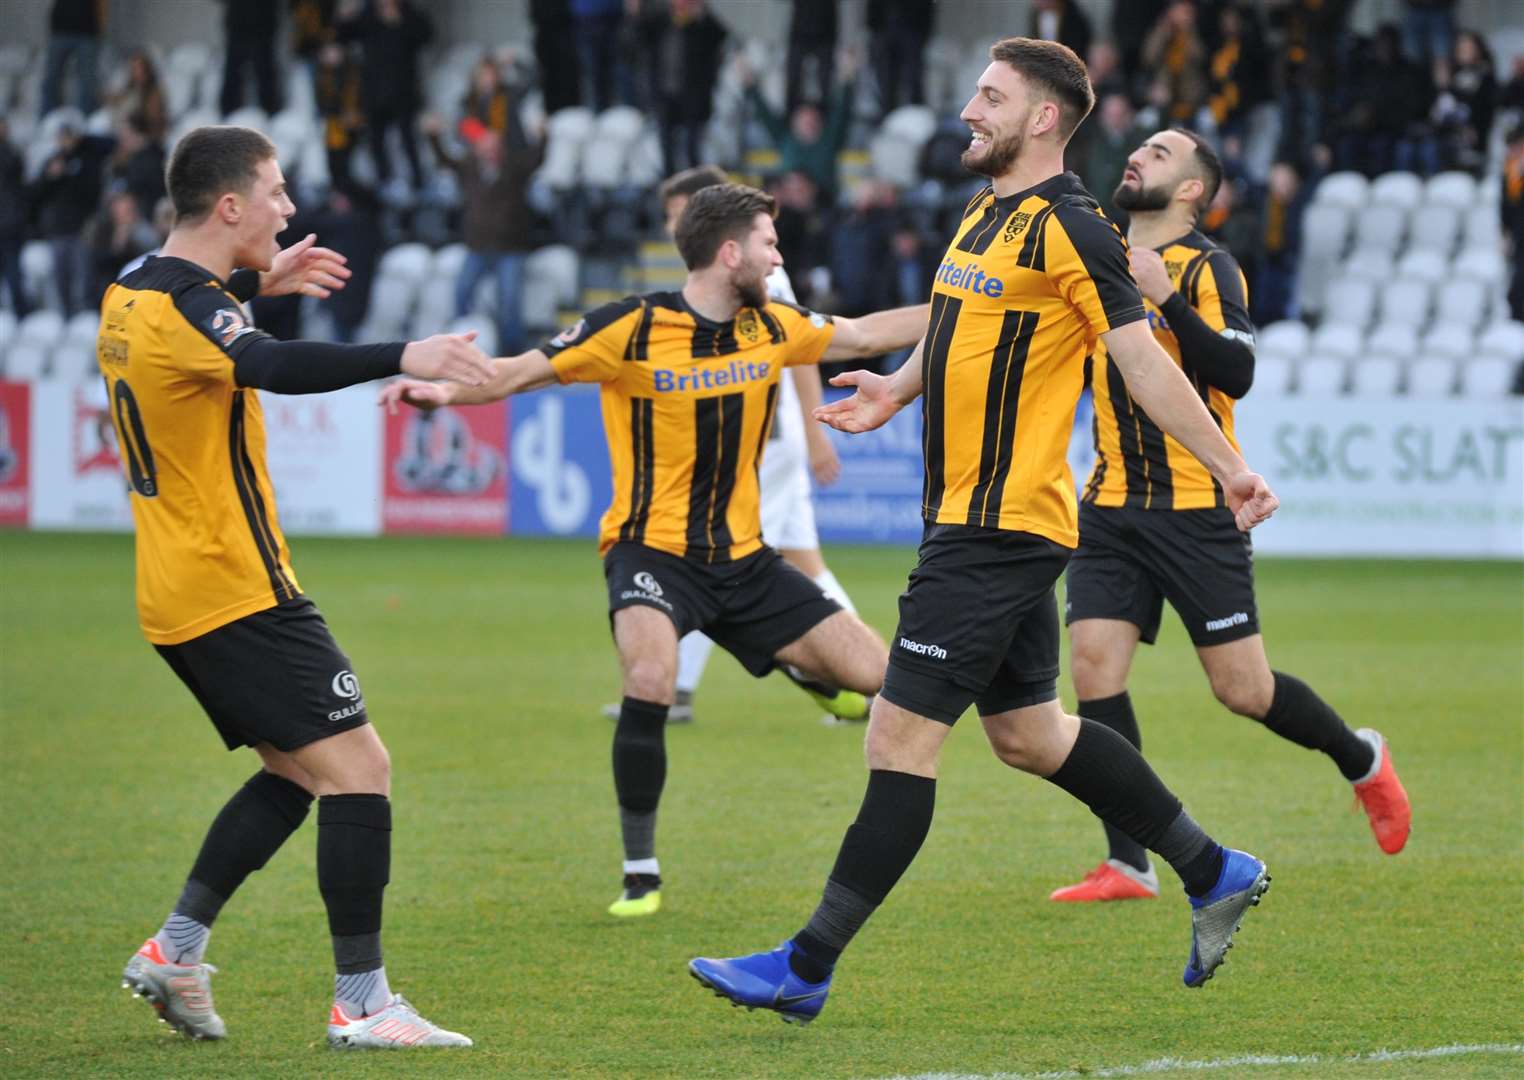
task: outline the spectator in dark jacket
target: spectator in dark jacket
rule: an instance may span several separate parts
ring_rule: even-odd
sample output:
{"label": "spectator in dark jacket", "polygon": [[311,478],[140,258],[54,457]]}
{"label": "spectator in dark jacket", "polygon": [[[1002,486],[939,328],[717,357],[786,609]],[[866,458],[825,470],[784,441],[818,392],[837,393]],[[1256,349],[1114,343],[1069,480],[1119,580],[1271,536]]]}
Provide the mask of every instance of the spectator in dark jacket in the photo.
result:
{"label": "spectator in dark jacket", "polygon": [[246,73],[251,69],[256,83],[258,104],[267,113],[272,115],[280,109],[282,96],[275,61],[275,45],[280,8],[274,1],[224,0],[225,63],[219,106],[224,116],[244,105]]}
{"label": "spectator in dark jacket", "polygon": [[1400,33],[1394,24],[1379,26],[1373,39],[1358,53],[1351,67],[1351,79],[1344,89],[1345,106],[1342,110],[1342,127],[1336,143],[1338,167],[1374,176],[1397,167],[1432,173],[1437,152],[1427,118],[1435,94],[1428,70],[1408,60],[1402,52]]}
{"label": "spectator in dark jacket", "polygon": [[569,0],[530,0],[529,13],[534,28],[533,49],[540,76],[545,114],[550,115],[561,109],[578,105],[580,100],[581,71],[578,56],[578,45]]}
{"label": "spectator in dark jacket", "polygon": [[90,248],[91,280],[88,296],[89,307],[98,307],[105,290],[116,278],[120,270],[132,260],[159,245],[159,238],[140,210],[136,199],[123,187],[117,187],[108,195],[101,211],[85,229],[85,239]]}
{"label": "spectator in dark jacket", "polygon": [[24,182],[24,160],[22,154],[10,143],[8,121],[0,115],[0,287],[9,289],[12,305],[19,319],[29,313],[31,306],[26,294],[20,259],[27,213],[28,195]]}
{"label": "spectator in dark jacket", "polygon": [[315,104],[323,126],[323,135],[331,186],[348,187],[352,185],[350,160],[354,148],[364,130],[360,67],[346,46],[330,42],[320,50],[314,77]]}
{"label": "spectator in dark jacket", "polygon": [[508,109],[508,127],[503,134],[483,128],[466,155],[457,156],[441,141],[442,125],[437,117],[426,118],[425,127],[437,158],[458,175],[462,198],[462,235],[469,252],[456,285],[457,316],[470,312],[481,279],[491,275],[496,282],[498,349],[502,354],[517,353],[523,344],[522,315],[523,274],[533,228],[533,214],[527,202],[528,181],[543,159],[543,144],[528,137],[519,118],[517,100]]}
{"label": "spectator in dark jacket", "polygon": [[756,85],[755,75],[743,58],[737,61],[738,74],[746,88],[748,101],[779,152],[779,171],[783,173],[798,171],[806,174],[826,205],[834,203],[838,182],[837,159],[848,139],[856,61],[848,55],[840,66],[841,85],[836,89],[826,114],[815,103],[803,102],[785,119],[763,97]]}
{"label": "spectator in dark jacket", "polygon": [[851,209],[834,222],[831,232],[829,265],[837,303],[833,310],[850,317],[898,305],[896,276],[891,270],[895,263],[894,238],[898,222],[895,210],[895,192],[892,186],[878,180],[866,180],[856,188]]}
{"label": "spectator in dark jacket", "polygon": [[1290,162],[1280,161],[1271,166],[1260,218],[1262,225],[1259,268],[1255,278],[1258,289],[1249,296],[1254,322],[1261,325],[1297,315],[1295,298],[1301,237],[1301,222],[1310,185],[1304,185],[1298,171]]}
{"label": "spectator in dark jacket", "polygon": [[886,115],[901,104],[924,104],[924,53],[931,34],[935,15],[933,0],[868,0],[866,22],[870,33],[882,113]]}
{"label": "spectator in dark jacket", "polygon": [[73,64],[76,90],[73,105],[87,116],[97,107],[96,71],[99,46],[106,20],[107,0],[54,0],[50,12],[49,35],[40,103],[40,115],[44,116],[62,104],[61,85],[66,69]]}
{"label": "spectator in dark jacket", "polygon": [[1492,56],[1483,38],[1473,31],[1464,31],[1456,38],[1453,56],[1446,69],[1440,68],[1446,82],[1431,112],[1448,145],[1448,160],[1451,165],[1480,175],[1486,166],[1487,140],[1492,128],[1498,97],[1498,88]]}
{"label": "spectator in dark jacket", "polygon": [[1256,12],[1232,4],[1220,10],[1214,44],[1208,63],[1208,96],[1206,104],[1220,133],[1225,135],[1243,135],[1249,110],[1269,98],[1271,93],[1268,49],[1263,37]]}
{"label": "spectator in dark jacket", "polygon": [[1082,59],[1088,55],[1093,35],[1091,22],[1075,0],[1035,0],[1029,27],[1029,37],[1056,41],[1070,48]]}
{"label": "spectator in dark jacket", "polygon": [[629,64],[619,55],[619,44],[624,27],[625,0],[570,0],[570,9],[573,20],[576,54],[586,88],[581,102],[599,112],[617,103],[629,104],[626,84],[630,81]]}
{"label": "spectator in dark jacket", "polygon": [[802,100],[818,100],[828,95],[834,83],[834,64],[838,35],[838,0],[793,0],[789,31],[785,81],[786,91],[785,109],[791,114]]}
{"label": "spectator in dark jacket", "polygon": [[163,144],[150,138],[136,118],[131,118],[117,125],[116,142],[108,164],[108,174],[111,181],[123,188],[136,200],[140,217],[146,222],[151,220],[157,203],[166,193],[165,171],[167,162]]}
{"label": "spectator in dark jacket", "polygon": [[1442,61],[1450,56],[1455,40],[1455,0],[1404,0],[1405,11],[1402,28],[1404,52],[1410,60],[1427,68],[1435,61]]}
{"label": "spectator in dark jacket", "polygon": [[86,294],[89,284],[89,250],[81,231],[100,205],[104,164],[113,140],[81,135],[66,125],[59,129],[57,148],[45,164],[40,177],[33,186],[32,200],[38,211],[40,234],[49,241],[53,254],[55,280],[65,314],[71,316],[89,304]]}
{"label": "spectator in dark jacket", "polygon": [[397,129],[410,170],[414,191],[423,186],[415,129],[419,106],[418,57],[433,38],[433,22],[407,0],[373,0],[363,10],[339,21],[338,30],[340,41],[358,41],[362,47],[361,96],[367,123],[369,144],[379,180],[384,184],[391,179],[392,169],[387,147],[387,132]]}
{"label": "spectator in dark jacket", "polygon": [[666,175],[703,164],[702,139],[712,114],[722,48],[726,37],[725,29],[706,9],[705,0],[672,0],[670,11],[661,11],[641,25],[641,36],[652,67],[650,79],[659,126]]}

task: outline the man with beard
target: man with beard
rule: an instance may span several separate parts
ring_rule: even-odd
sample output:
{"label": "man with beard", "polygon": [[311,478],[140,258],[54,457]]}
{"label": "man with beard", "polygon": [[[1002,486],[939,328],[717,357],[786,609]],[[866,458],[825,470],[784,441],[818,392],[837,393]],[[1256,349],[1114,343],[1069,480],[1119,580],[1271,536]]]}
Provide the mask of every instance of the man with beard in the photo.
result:
{"label": "man with beard", "polygon": [[876,428],[919,395],[923,400],[925,534],[901,604],[884,684],[870,716],[865,750],[870,771],[865,800],[846,835],[817,910],[802,930],[771,953],[689,962],[690,974],[735,1004],[778,1011],[785,1020],[808,1023],[824,1005],[837,958],[910,865],[930,829],[940,748],[960,715],[973,703],[999,760],[1048,779],[1167,860],[1182,878],[1192,911],[1192,943],[1183,981],[1192,988],[1213,977],[1244,914],[1269,885],[1264,863],[1250,854],[1221,847],[1197,825],[1129,742],[1102,724],[1065,714],[1056,697],[1060,633],[1054,587],[1078,541],[1076,498],[1065,457],[1088,354],[1103,340],[1135,399],[1209,467],[1243,530],[1270,516],[1277,500],[1222,434],[1191,385],[1150,334],[1141,297],[1128,271],[1126,242],[1063,163],[1064,146],[1095,101],[1084,65],[1070,49],[1053,42],[1014,38],[998,42],[962,117],[974,133],[963,164],[993,181],[971,201],[933,284],[929,332],[910,362],[889,378],[855,371],[833,381],[858,388],[852,397],[817,410],[816,416],[849,433]]}
{"label": "man with beard", "polygon": [[481,387],[402,380],[387,387],[381,401],[430,406],[485,403],[559,382],[599,382],[613,477],[613,499],[601,522],[600,536],[614,640],[623,673],[623,691],[613,743],[613,768],[624,850],[623,890],[609,912],[617,916],[653,914],[660,906],[660,872],[654,840],[657,809],[666,774],[665,726],[674,698],[679,638],[696,629],[729,651],[757,678],[783,665],[823,683],[868,695],[879,691],[887,656],[880,637],[761,539],[758,463],[773,424],[783,367],[875,355],[914,344],[928,326],[925,304],[836,320],[768,296],[767,278],[782,263],[773,222],[775,199],[756,189],[728,182],[693,192],[673,235],[689,272],[683,290],[628,297],[598,309],[540,348],[495,361],[496,375]]}
{"label": "man with beard", "polygon": [[[1096,410],[1094,467],[1084,490],[1079,516],[1080,544],[1067,572],[1066,617],[1072,639],[1072,672],[1080,714],[1140,745],[1139,730],[1125,683],[1138,644],[1155,642],[1165,599],[1182,618],[1218,701],[1295,744],[1325,753],[1352,784],[1383,852],[1400,852],[1409,833],[1410,807],[1381,734],[1369,728],[1353,731],[1309,686],[1293,676],[1270,670],[1258,624],[1249,538],[1236,529],[1223,489],[1202,462],[1156,424],[1129,392],[1121,367],[1097,348],[1090,375]],[[1130,267],[1142,293],[1154,337],[1186,375],[1229,441],[1234,441],[1234,403],[1250,390],[1254,367],[1254,342],[1243,275],[1233,257],[1194,228],[1222,182],[1222,166],[1214,150],[1196,133],[1176,128],[1151,135],[1130,157],[1113,199],[1129,216]],[[1143,846],[1108,823],[1109,856],[1080,882],[1051,893],[1056,902],[1144,899],[1158,896],[1158,883]]]}

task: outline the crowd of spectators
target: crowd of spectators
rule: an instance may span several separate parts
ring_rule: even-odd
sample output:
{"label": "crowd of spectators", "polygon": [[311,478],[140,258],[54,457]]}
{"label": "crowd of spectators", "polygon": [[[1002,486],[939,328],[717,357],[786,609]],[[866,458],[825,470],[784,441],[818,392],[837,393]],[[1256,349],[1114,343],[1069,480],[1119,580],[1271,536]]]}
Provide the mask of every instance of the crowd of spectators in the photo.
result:
{"label": "crowd of spectators", "polygon": [[[968,136],[945,98],[917,162],[921,185],[893,184],[841,168],[844,150],[863,148],[896,108],[928,103],[928,56],[940,9],[932,0],[867,0],[863,40],[844,48],[838,0],[794,0],[784,35],[782,95],[771,96],[745,42],[701,0],[529,0],[533,55],[485,48],[453,111],[430,113],[421,86],[435,35],[429,5],[413,0],[289,0],[285,3],[224,3],[225,48],[217,105],[225,115],[252,103],[272,117],[285,106],[283,67],[306,71],[327,166],[325,182],[302,190],[302,226],[349,236],[358,279],[332,311],[337,334],[351,336],[364,318],[368,283],[383,245],[403,239],[463,240],[469,251],[456,284],[456,313],[474,311],[485,288],[505,348],[524,343],[519,307],[528,252],[576,217],[536,189],[535,174],[545,160],[546,117],[579,104],[596,112],[627,105],[646,115],[658,133],[662,171],[672,172],[712,157],[711,123],[727,77],[739,90],[743,135],[726,166],[761,178],[779,198],[779,241],[802,300],[852,314],[924,297],[949,223],[971,182],[956,163]],[[1404,0],[1402,18],[1362,37],[1349,28],[1354,0],[1129,0],[1112,4],[1104,26],[1082,0],[1032,0],[1026,34],[1062,41],[1088,60],[1099,103],[1071,145],[1068,162],[1114,217],[1111,196],[1132,149],[1152,130],[1176,124],[1200,129],[1221,149],[1228,179],[1201,226],[1232,249],[1249,275],[1254,318],[1265,323],[1295,314],[1301,214],[1320,177],[1335,170],[1486,173],[1492,125],[1514,128],[1524,119],[1524,57],[1499,73],[1483,35],[1456,25],[1454,0]],[[52,153],[29,173],[0,119],[0,291],[19,315],[33,307],[18,260],[24,241],[41,238],[52,248],[57,297],[67,314],[91,308],[122,263],[159,243],[166,228],[163,169],[172,119],[155,59],[145,50],[129,54],[103,88],[95,84],[106,29],[98,0],[54,0],[38,104],[42,114],[67,103],[87,116],[109,109],[109,132],[61,124]],[[1502,167],[1502,213],[1516,259],[1524,258],[1524,135],[1512,134]],[[444,178],[449,204],[430,235],[423,207]],[[655,209],[641,192],[637,231],[656,233]],[[1516,274],[1514,317],[1524,316],[1524,274]],[[595,229],[582,233],[584,245],[610,236]]]}

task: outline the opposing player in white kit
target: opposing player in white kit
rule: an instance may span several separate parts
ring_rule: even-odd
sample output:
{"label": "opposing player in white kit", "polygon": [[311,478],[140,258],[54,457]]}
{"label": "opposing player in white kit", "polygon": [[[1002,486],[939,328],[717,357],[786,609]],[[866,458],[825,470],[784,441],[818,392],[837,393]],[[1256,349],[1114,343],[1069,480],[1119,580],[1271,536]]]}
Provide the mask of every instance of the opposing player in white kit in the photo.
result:
{"label": "opposing player in white kit", "polygon": [[[811,497],[810,475],[823,485],[836,480],[840,463],[823,426],[805,419],[823,401],[818,369],[812,365],[790,367],[781,381],[773,429],[760,465],[762,538],[847,610],[855,612],[855,607],[821,555]],[[668,713],[668,724],[690,723],[693,718],[693,697],[713,648],[713,641],[696,630],[680,640],[675,702]],[[674,174],[661,187],[666,232],[670,237],[690,197],[700,190],[730,181],[718,166],[700,166]],[[788,667],[780,669],[826,711],[828,722],[858,722],[866,720],[870,703],[862,694],[821,684]],[[770,298],[796,302],[790,279],[781,265],[765,281]],[[618,720],[619,704],[608,704],[602,710],[607,719]]]}

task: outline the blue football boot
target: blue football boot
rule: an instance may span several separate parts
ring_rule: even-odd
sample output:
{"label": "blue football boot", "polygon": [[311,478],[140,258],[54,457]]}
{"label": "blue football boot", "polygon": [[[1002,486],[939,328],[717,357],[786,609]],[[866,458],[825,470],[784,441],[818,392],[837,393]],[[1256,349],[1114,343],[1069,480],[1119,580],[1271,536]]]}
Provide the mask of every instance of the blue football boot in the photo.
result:
{"label": "blue football boot", "polygon": [[793,941],[787,941],[775,950],[729,959],[696,958],[687,966],[692,976],[719,996],[730,1000],[734,1006],[775,1010],[786,1023],[807,1024],[817,1016],[824,1004],[831,985],[831,976],[819,983],[809,983],[794,974],[789,964],[789,956],[796,950]]}
{"label": "blue football boot", "polygon": [[1239,850],[1223,848],[1223,868],[1217,882],[1208,893],[1200,897],[1189,897],[1192,913],[1192,944],[1190,956],[1183,975],[1184,984],[1190,988],[1200,987],[1210,980],[1232,946],[1232,938],[1250,907],[1257,905],[1271,882],[1265,864],[1254,856]]}

